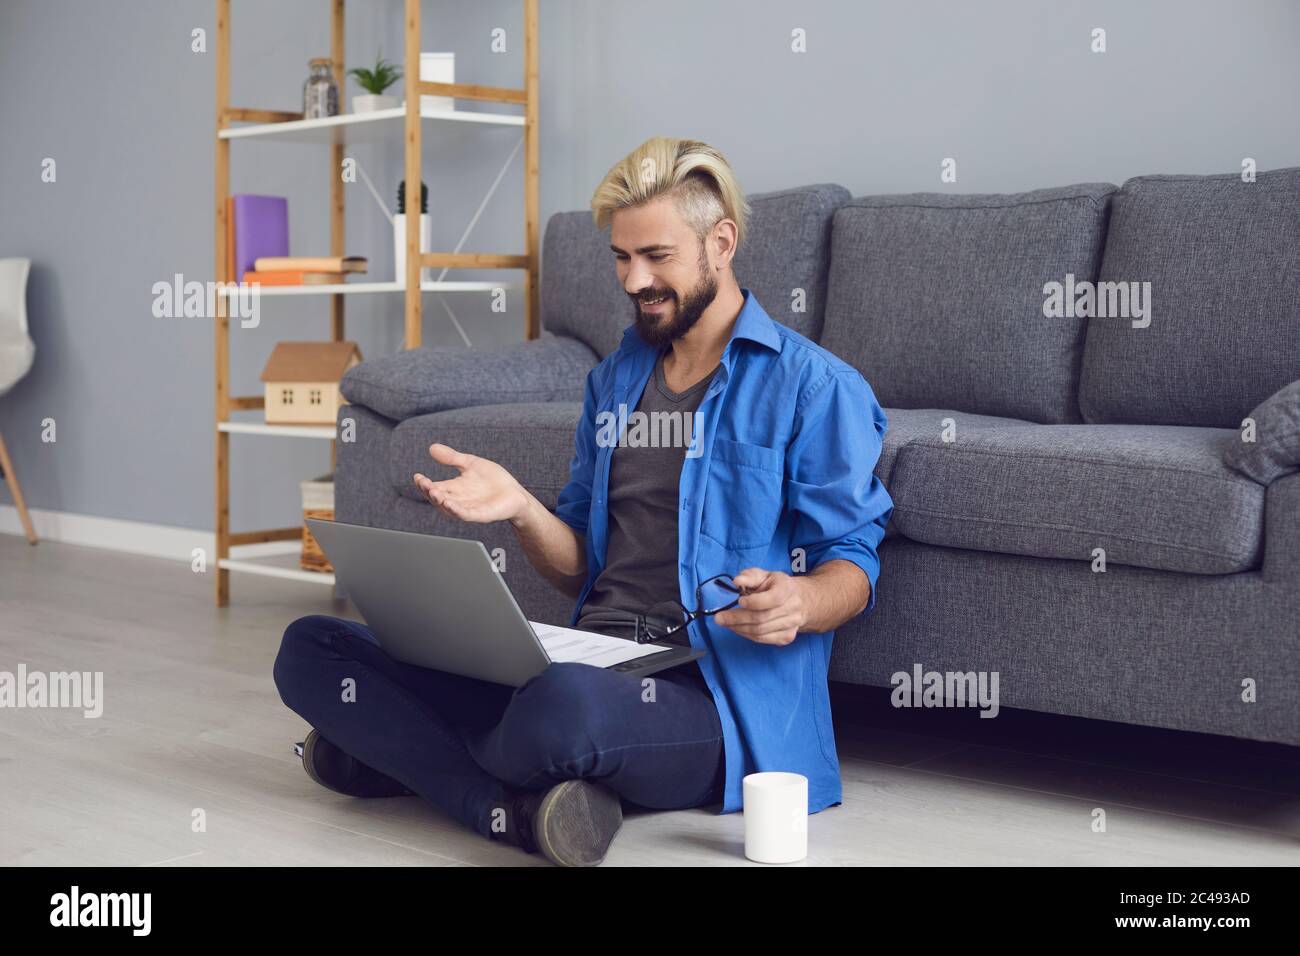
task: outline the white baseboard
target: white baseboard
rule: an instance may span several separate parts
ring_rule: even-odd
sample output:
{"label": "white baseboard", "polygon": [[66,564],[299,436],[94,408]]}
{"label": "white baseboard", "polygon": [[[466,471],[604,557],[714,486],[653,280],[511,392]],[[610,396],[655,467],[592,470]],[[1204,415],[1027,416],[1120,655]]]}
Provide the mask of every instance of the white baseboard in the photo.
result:
{"label": "white baseboard", "polygon": [[[210,531],[38,509],[28,509],[39,539],[123,552],[191,562],[194,548],[203,548],[211,559],[215,552],[215,534]],[[289,553],[298,550],[300,544],[292,540],[240,546],[237,550],[240,557],[253,557]],[[0,505],[0,534],[23,535],[16,507],[12,505]]]}

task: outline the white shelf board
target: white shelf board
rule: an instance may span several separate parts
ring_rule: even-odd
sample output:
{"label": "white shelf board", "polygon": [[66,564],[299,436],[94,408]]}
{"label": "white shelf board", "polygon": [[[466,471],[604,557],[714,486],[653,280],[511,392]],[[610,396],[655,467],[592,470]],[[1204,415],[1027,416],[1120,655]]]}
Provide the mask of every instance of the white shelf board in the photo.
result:
{"label": "white shelf board", "polygon": [[295,540],[263,542],[231,546],[230,554],[234,559],[243,560],[254,558],[281,557],[287,555],[299,556],[301,552],[301,539]]}
{"label": "white shelf board", "polygon": [[227,421],[218,423],[218,431],[231,433],[324,439],[336,439],[336,426],[280,425],[272,425],[256,422],[241,422]]}
{"label": "white shelf board", "polygon": [[222,559],[217,563],[220,568],[232,571],[319,584],[335,585],[335,577],[334,573],[306,571],[297,566],[297,556],[282,557],[278,556],[274,558],[253,560],[249,559]]}
{"label": "white shelf board", "polygon": [[[359,114],[344,114],[316,119],[232,126],[219,131],[219,137],[227,140],[254,139],[330,144],[361,142],[401,138],[404,132],[405,108],[398,108]],[[468,110],[426,110],[420,112],[424,123],[445,122],[493,126],[524,127],[524,116]]]}
{"label": "white shelf board", "polygon": [[[392,281],[388,282],[365,282],[319,285],[261,286],[258,293],[262,297],[343,294],[402,293],[406,289],[403,282]],[[519,283],[509,283],[482,281],[430,281],[421,283],[421,292],[491,292],[499,288],[515,289],[519,287]],[[240,291],[223,285],[218,288],[222,294],[228,297],[238,296]]]}

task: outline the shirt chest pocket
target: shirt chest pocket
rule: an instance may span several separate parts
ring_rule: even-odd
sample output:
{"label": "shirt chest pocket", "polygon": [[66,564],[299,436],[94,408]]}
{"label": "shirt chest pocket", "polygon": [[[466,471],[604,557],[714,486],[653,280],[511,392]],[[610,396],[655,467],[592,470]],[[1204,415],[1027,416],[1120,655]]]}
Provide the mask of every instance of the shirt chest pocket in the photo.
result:
{"label": "shirt chest pocket", "polygon": [[709,478],[701,525],[701,533],[733,550],[742,550],[765,547],[772,541],[783,510],[784,490],[784,452],[773,448],[715,437],[709,468]]}

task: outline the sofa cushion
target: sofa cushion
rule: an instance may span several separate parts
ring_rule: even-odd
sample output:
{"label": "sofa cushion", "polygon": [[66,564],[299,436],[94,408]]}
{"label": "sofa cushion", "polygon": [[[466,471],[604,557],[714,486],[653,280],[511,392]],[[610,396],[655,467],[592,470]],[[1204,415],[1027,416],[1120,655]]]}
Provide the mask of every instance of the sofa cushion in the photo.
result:
{"label": "sofa cushion", "polygon": [[1148,176],[1129,180],[1113,198],[1111,222],[1100,277],[1106,282],[1149,282],[1152,310],[1149,325],[1138,327],[1126,319],[1092,319],[1087,330],[1079,403],[1086,421],[1102,423],[1144,423],[1237,427],[1252,408],[1300,375],[1300,167],[1259,173],[1254,183],[1243,182],[1238,174],[1210,176]]}
{"label": "sofa cushion", "polygon": [[570,477],[570,464],[575,452],[575,432],[581,419],[582,401],[575,402],[523,403],[478,406],[413,417],[402,422],[392,431],[388,459],[392,486],[399,494],[412,500],[425,500],[411,478],[418,471],[436,481],[455,477],[459,473],[454,467],[437,464],[428,454],[429,445],[437,441],[463,452],[491,459],[502,465],[549,509],[555,510],[559,494]]}
{"label": "sofa cushion", "polygon": [[1300,468],[1300,378],[1270,396],[1247,416],[1253,424],[1253,430],[1242,429],[1225,450],[1225,462],[1236,471],[1266,485]]}
{"label": "sofa cushion", "polygon": [[1107,563],[1203,574],[1231,573],[1255,568],[1260,556],[1265,487],[1228,468],[1223,461],[1225,444],[1237,439],[1236,431],[1190,427],[1074,425],[961,430],[952,444],[930,437],[916,437],[899,451],[888,488],[895,503],[893,522],[903,536],[922,543],[1050,558],[1092,560],[1095,547],[1105,549]]}
{"label": "sofa cushion", "polygon": [[350,427],[352,441],[338,442],[334,478],[335,519],[341,522],[371,526],[390,526],[386,522],[394,495],[389,486],[388,458],[392,431],[396,423],[360,405],[344,404],[337,412],[337,425],[341,432]]}
{"label": "sofa cushion", "polygon": [[[428,456],[428,446],[437,440],[463,451],[493,459],[507,468],[552,510],[569,475],[569,464],[574,452],[574,435],[581,416],[581,402],[527,406],[509,405],[483,406],[414,417],[396,426],[385,455],[391,466],[389,473],[394,490],[412,500],[425,500],[410,480],[416,470],[436,479],[455,476],[455,470],[436,465]],[[899,450],[913,440],[942,439],[947,420],[954,422],[951,433],[965,437],[979,430],[1031,425],[1027,422],[938,409],[885,409],[888,423],[875,473],[888,488]],[[887,534],[893,533],[893,523],[887,526]]]}
{"label": "sofa cushion", "polygon": [[884,406],[898,408],[956,408],[975,413],[1049,423],[1078,422],[1077,381],[1085,319],[1044,316],[1045,283],[1095,279],[1105,233],[1108,197],[1115,187],[1108,184],[1087,184],[1011,195],[922,194],[855,198],[835,213],[823,345],[861,371]]}
{"label": "sofa cushion", "polygon": [[1033,424],[1022,420],[979,415],[948,409],[911,409],[885,408],[887,423],[882,449],[875,473],[888,488],[899,451],[912,441],[935,439],[942,441],[945,435],[965,437],[974,430],[985,430],[1028,425]]}
{"label": "sofa cushion", "polygon": [[586,373],[598,363],[588,346],[570,337],[546,336],[493,349],[427,348],[408,350],[363,362],[344,375],[339,387],[347,400],[371,409],[392,420],[400,421],[413,416],[475,405],[494,405],[512,402],[549,402],[582,399]]}
{"label": "sofa cushion", "polygon": [[[953,410],[927,409],[900,409],[886,408],[887,427],[883,437],[881,454],[874,472],[888,490],[891,486],[892,473],[899,451],[914,439],[942,438],[946,434],[954,436],[959,432],[964,436],[970,429],[985,429],[1032,424],[1019,420],[977,415]],[[892,537],[899,534],[897,523],[891,520],[886,526],[885,537]]]}
{"label": "sofa cushion", "polygon": [[[747,196],[751,211],[748,233],[732,263],[739,284],[751,290],[770,317],[816,342],[821,334],[829,256],[831,214],[850,194],[839,185],[822,184]],[[610,243],[610,229],[597,230],[589,210],[553,214],[548,221],[543,244],[541,287],[542,325],[549,331],[582,340],[602,358],[618,348],[624,330],[634,322],[633,304],[619,282]]]}

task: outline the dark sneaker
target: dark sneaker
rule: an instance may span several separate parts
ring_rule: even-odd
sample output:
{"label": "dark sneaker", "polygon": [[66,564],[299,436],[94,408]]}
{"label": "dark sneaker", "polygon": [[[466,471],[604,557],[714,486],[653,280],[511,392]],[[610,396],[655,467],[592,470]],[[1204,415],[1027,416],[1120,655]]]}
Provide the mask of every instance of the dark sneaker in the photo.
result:
{"label": "dark sneaker", "polygon": [[520,833],[518,842],[529,852],[540,852],[556,865],[569,867],[594,866],[602,862],[612,841],[622,825],[622,808],[619,796],[607,786],[582,779],[571,779],[544,790],[527,793],[516,802]]}
{"label": "dark sneaker", "polygon": [[306,774],[320,785],[343,794],[360,797],[379,797],[415,795],[412,791],[398,781],[379,772],[355,759],[324,738],[317,730],[313,729],[303,743],[301,756]]}

